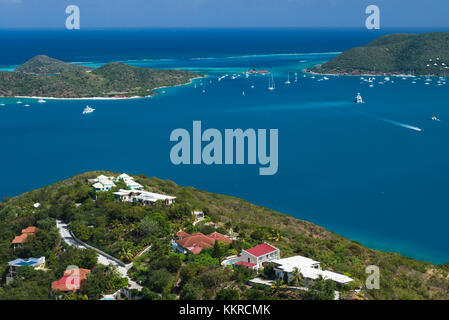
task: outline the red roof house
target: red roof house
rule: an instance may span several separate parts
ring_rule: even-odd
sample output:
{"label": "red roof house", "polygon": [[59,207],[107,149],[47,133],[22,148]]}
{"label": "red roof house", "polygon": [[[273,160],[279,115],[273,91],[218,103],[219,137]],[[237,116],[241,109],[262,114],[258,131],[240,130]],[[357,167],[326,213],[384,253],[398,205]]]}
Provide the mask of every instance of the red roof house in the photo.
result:
{"label": "red roof house", "polygon": [[56,281],[52,282],[51,286],[53,291],[62,291],[60,292],[74,291],[72,292],[79,290],[81,286],[81,282],[87,278],[87,274],[91,274],[91,271],[87,269],[72,269],[70,270],[66,270],[62,278]]}
{"label": "red roof house", "polygon": [[180,232],[176,233],[176,236],[180,239],[190,236],[190,234],[183,231],[178,231]]}
{"label": "red roof house", "polygon": [[22,229],[22,233],[26,233],[33,234],[37,231],[37,228],[33,226],[29,226],[31,227],[27,227],[26,229]]}
{"label": "red roof house", "polygon": [[259,257],[270,253],[278,250],[280,250],[272,246],[267,243],[263,243],[265,244],[261,244],[249,249],[245,250],[247,252],[252,255],[256,257]]}
{"label": "red roof house", "polygon": [[257,268],[261,267],[265,263],[271,261],[271,260],[280,259],[280,250],[277,248],[267,243],[263,243],[252,248],[246,250],[242,250],[242,252],[238,260],[246,263],[253,264],[257,266]]}
{"label": "red roof house", "polygon": [[223,234],[216,232],[214,232],[210,234],[207,236],[218,241],[221,241],[227,244],[231,243],[233,241],[228,237],[230,236],[224,235]]}
{"label": "red roof house", "polygon": [[21,230],[22,234],[18,236],[15,237],[12,241],[12,243],[13,245],[20,244],[24,243],[28,237],[29,236],[33,234],[37,231],[37,228],[33,226],[31,226]]}
{"label": "red roof house", "polygon": [[182,231],[181,231],[176,234],[179,239],[173,242],[173,247],[174,251],[184,253],[191,252],[189,253],[197,254],[201,253],[202,249],[209,248],[213,246],[216,241],[223,242],[227,245],[233,241],[228,237],[217,232],[214,232],[206,236],[202,233],[198,232],[191,235]]}

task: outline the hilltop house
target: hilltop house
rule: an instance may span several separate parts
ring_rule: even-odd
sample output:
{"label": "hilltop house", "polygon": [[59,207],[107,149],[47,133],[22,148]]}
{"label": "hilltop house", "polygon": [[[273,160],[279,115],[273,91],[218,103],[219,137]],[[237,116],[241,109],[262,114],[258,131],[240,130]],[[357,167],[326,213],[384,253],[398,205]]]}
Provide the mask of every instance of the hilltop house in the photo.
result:
{"label": "hilltop house", "polygon": [[228,265],[238,265],[246,267],[252,269],[256,270],[261,267],[266,263],[276,259],[280,259],[280,250],[277,248],[267,243],[263,243],[252,248],[244,250],[238,255],[228,257],[221,263],[223,266]]}
{"label": "hilltop house", "polygon": [[110,191],[119,181],[123,181],[130,190],[142,190],[143,186],[135,181],[134,178],[124,173],[116,177],[109,177],[101,175],[94,179],[89,179],[88,182],[93,183],[93,188],[97,191]]}
{"label": "hilltop house", "polygon": [[36,270],[44,270],[45,268],[45,257],[41,257],[39,258],[17,259],[8,262],[9,268],[9,272],[6,277],[6,282],[7,284],[11,282],[14,278],[17,272],[17,269],[24,266],[30,266],[34,268]]}
{"label": "hilltop house", "polygon": [[273,260],[280,258],[280,250],[277,248],[267,243],[264,243],[249,249],[243,250],[237,259],[235,264],[257,269],[261,267],[266,263]]}
{"label": "hilltop house", "polygon": [[37,228],[33,226],[31,226],[24,229],[21,231],[21,235],[17,236],[12,240],[13,248],[16,248],[17,245],[20,245],[26,242],[27,238],[31,235],[35,234],[35,233],[37,230]]}
{"label": "hilltop house", "polygon": [[196,210],[195,209],[192,213],[192,214],[194,221],[193,223],[194,225],[199,222],[203,220],[204,220],[205,216],[204,212]]}
{"label": "hilltop house", "polygon": [[176,234],[176,240],[172,240],[172,247],[175,252],[187,254],[188,253],[197,254],[201,253],[202,249],[210,248],[214,245],[215,241],[222,242],[228,244],[232,242],[232,241],[228,236],[215,232],[208,235],[207,236],[199,232],[191,235],[183,231],[181,231]]}
{"label": "hilltop house", "polygon": [[115,198],[123,202],[139,202],[144,205],[150,205],[150,206],[154,204],[158,201],[163,201],[167,205],[171,205],[175,202],[176,197],[165,195],[150,192],[146,191],[136,190],[129,190],[121,189],[117,192],[114,193]]}
{"label": "hilltop house", "polygon": [[89,182],[94,183],[93,186],[93,187],[97,192],[100,191],[110,191],[114,186],[115,188],[114,180],[113,182],[114,178],[112,177],[108,177],[103,175],[99,175],[96,179],[90,179]]}
{"label": "hilltop house", "polygon": [[334,272],[325,270],[321,270],[320,262],[301,256],[294,256],[288,258],[272,260],[271,262],[274,266],[275,275],[277,279],[284,279],[288,282],[297,268],[301,274],[305,282],[306,287],[308,285],[321,276],[324,280],[331,280],[339,284],[343,284],[348,283],[353,281],[353,279],[347,276]]}
{"label": "hilltop house", "polygon": [[90,270],[86,269],[73,268],[65,271],[63,277],[56,281],[52,282],[51,287],[54,292],[60,291],[61,292],[70,292],[68,291],[74,292],[80,289],[82,280],[87,279],[87,274],[89,274],[92,272]]}
{"label": "hilltop house", "polygon": [[125,173],[120,175],[115,179],[116,182],[120,181],[120,180],[124,182],[129,189],[134,190],[142,190],[143,188],[143,186],[135,181],[134,182],[134,178],[131,177]]}

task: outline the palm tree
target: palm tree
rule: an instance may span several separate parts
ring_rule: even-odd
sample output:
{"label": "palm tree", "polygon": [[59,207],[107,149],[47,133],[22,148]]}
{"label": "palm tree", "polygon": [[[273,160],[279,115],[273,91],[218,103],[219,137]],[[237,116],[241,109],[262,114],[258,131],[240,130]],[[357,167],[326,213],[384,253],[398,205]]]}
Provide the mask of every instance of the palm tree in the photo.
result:
{"label": "palm tree", "polygon": [[272,229],[270,231],[270,236],[269,234],[268,239],[272,241],[277,242],[280,240],[280,234],[278,230]]}
{"label": "palm tree", "polygon": [[294,267],[293,270],[291,277],[291,281],[297,288],[303,280],[303,276],[300,271],[297,267]]}
{"label": "palm tree", "polygon": [[275,280],[272,285],[271,288],[275,292],[281,291],[280,290],[281,288],[285,288],[287,286],[285,285],[283,280],[279,278],[280,279]]}
{"label": "palm tree", "polygon": [[133,256],[132,252],[130,248],[122,248],[122,250],[120,260],[125,260],[132,261],[133,257]]}

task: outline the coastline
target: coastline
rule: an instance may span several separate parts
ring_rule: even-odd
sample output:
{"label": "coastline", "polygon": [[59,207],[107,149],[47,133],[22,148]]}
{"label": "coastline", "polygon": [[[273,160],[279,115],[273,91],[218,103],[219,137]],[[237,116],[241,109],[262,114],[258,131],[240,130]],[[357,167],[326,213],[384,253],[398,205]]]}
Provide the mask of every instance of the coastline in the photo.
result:
{"label": "coastline", "polygon": [[[145,96],[118,97],[90,97],[68,98],[51,97],[35,96],[22,96],[4,97],[0,97],[0,98],[4,98],[27,99],[33,99],[56,100],[122,100],[141,99],[150,98],[156,95],[157,94],[152,94]],[[192,84],[194,80],[208,77],[207,75],[191,78],[188,82],[171,86],[170,85],[158,87],[151,89],[152,91],[166,88],[170,88]]]}
{"label": "coastline", "polygon": [[356,76],[354,77],[363,76],[368,76],[366,77],[372,76],[370,77],[377,76],[400,77],[407,77],[411,78],[416,77],[439,77],[436,75],[423,75],[403,74],[395,74],[375,73],[376,74],[370,73],[358,73],[354,74],[350,73],[321,73],[312,71],[309,69],[305,69],[301,70],[306,74],[318,75],[327,76]]}

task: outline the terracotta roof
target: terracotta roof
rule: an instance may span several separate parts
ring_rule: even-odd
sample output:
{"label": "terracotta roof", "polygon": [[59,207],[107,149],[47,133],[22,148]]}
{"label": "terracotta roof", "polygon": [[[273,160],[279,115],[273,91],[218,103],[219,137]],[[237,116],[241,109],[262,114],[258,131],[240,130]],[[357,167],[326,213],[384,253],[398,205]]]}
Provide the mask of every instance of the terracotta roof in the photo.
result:
{"label": "terracotta roof", "polygon": [[28,236],[28,233],[24,233],[19,236],[17,236],[12,240],[12,244],[21,244],[25,242]]}
{"label": "terracotta roof", "polygon": [[213,239],[218,241],[222,241],[226,243],[231,243],[232,241],[227,235],[223,235],[223,234],[216,232],[214,232],[210,234],[209,233],[208,237],[213,238]]}
{"label": "terracotta roof", "polygon": [[33,234],[36,232],[37,228],[33,226],[31,226],[24,229],[22,229],[22,234],[18,236],[17,236],[12,240],[12,244],[20,244],[25,242],[28,236],[28,235]]}
{"label": "terracotta roof", "polygon": [[255,264],[242,261],[239,261],[234,264],[239,265],[250,268],[252,268],[257,265]]}
{"label": "terracotta roof", "polygon": [[262,244],[261,244],[249,249],[245,250],[247,252],[252,255],[256,257],[262,256],[275,251],[278,250],[278,249],[266,243]]}
{"label": "terracotta roof", "polygon": [[178,231],[180,232],[176,233],[176,236],[180,238],[184,238],[189,236],[191,235],[183,231]]}
{"label": "terracotta roof", "polygon": [[215,241],[215,240],[201,233],[196,233],[194,234],[189,236],[182,239],[176,241],[177,244],[190,251],[195,254],[196,254],[200,253],[203,248],[209,248],[213,246]]}
{"label": "terracotta roof", "polygon": [[52,290],[57,291],[75,291],[80,289],[81,283],[83,280],[87,279],[87,274],[91,274],[91,271],[87,269],[74,269],[70,270],[66,270],[64,273],[64,276],[60,279],[51,283]]}
{"label": "terracotta roof", "polygon": [[35,233],[37,229],[36,227],[32,226],[28,227],[27,228],[22,230],[22,233]]}
{"label": "terracotta roof", "polygon": [[202,234],[198,235],[192,235],[190,236],[177,241],[178,244],[185,248],[190,247],[196,246],[200,244],[210,245],[208,246],[210,247],[214,245],[215,240],[206,236]]}
{"label": "terracotta roof", "polygon": [[[92,270],[79,268],[80,269],[73,269],[67,270],[64,272],[64,276],[67,276],[80,277],[82,280],[87,279],[87,274],[90,274]],[[77,271],[79,272],[76,272]]]}
{"label": "terracotta roof", "polygon": [[196,247],[195,247],[190,250],[192,254],[196,254],[194,255],[201,253],[201,252],[203,248],[202,248],[198,246]]}

